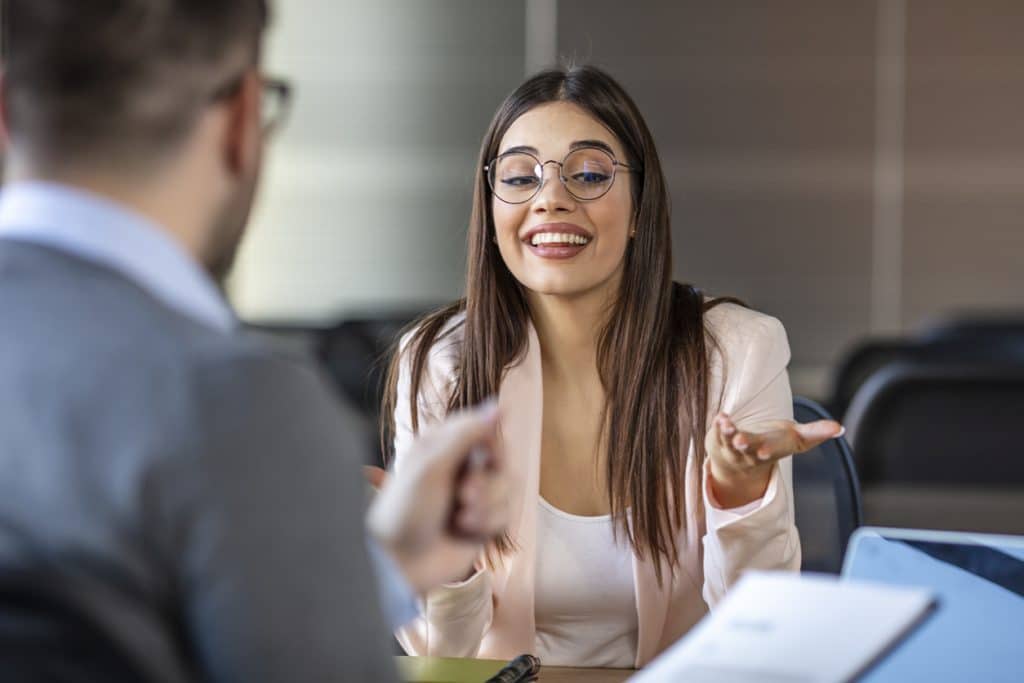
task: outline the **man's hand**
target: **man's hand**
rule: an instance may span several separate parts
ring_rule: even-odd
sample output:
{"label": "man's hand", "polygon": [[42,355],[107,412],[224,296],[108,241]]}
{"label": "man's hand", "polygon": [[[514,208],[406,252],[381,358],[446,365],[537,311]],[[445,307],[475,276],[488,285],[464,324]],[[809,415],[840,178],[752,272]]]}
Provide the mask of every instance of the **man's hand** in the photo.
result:
{"label": "man's hand", "polygon": [[367,524],[370,533],[393,558],[414,589],[423,593],[443,583],[460,580],[467,576],[485,543],[505,531],[508,513],[508,486],[496,432],[498,415],[496,405],[490,404],[480,408],[459,413],[422,434],[404,455],[401,472],[386,474],[377,468],[368,468],[367,478],[380,489],[369,510]]}

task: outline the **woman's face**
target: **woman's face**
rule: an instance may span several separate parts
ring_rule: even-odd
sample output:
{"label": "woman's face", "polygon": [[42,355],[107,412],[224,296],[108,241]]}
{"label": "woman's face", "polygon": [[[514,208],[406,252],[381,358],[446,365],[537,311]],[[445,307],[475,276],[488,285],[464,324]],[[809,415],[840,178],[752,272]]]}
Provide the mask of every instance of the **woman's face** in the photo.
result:
{"label": "woman's face", "polygon": [[[620,168],[611,188],[598,199],[583,201],[569,193],[558,177],[559,169],[556,164],[544,164],[544,181],[536,195],[524,203],[510,204],[493,195],[492,209],[499,249],[505,264],[521,285],[535,293],[573,297],[599,291],[614,292],[619,280],[632,225],[633,210],[628,171]],[[561,161],[572,151],[582,146],[605,146],[620,163],[627,163],[624,151],[618,139],[602,124],[575,104],[555,102],[538,106],[522,115],[512,124],[500,142],[498,155],[517,149],[529,152],[542,162],[550,160]],[[510,186],[510,174],[506,173],[506,187]]]}

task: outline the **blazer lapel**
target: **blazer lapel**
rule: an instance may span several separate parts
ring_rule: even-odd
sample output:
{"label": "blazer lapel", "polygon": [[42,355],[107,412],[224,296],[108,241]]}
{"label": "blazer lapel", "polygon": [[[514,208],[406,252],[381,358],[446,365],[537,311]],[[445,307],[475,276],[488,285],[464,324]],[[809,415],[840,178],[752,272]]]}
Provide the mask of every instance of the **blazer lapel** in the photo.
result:
{"label": "blazer lapel", "polygon": [[514,556],[505,560],[506,571],[497,573],[495,591],[502,603],[500,610],[496,610],[492,630],[501,633],[500,640],[518,654],[534,651],[535,645],[534,585],[536,558],[537,515],[539,496],[540,453],[543,412],[543,390],[540,346],[534,327],[529,323],[526,355],[519,363],[507,370],[499,392],[500,428],[503,453],[512,486],[510,534],[516,546]]}
{"label": "blazer lapel", "polygon": [[671,592],[671,584],[668,563],[662,561],[662,574],[666,583],[662,586],[658,585],[654,562],[659,561],[648,553],[646,559],[642,560],[633,554],[634,583],[638,622],[638,634],[636,658],[637,668],[649,662],[658,651],[664,629]]}

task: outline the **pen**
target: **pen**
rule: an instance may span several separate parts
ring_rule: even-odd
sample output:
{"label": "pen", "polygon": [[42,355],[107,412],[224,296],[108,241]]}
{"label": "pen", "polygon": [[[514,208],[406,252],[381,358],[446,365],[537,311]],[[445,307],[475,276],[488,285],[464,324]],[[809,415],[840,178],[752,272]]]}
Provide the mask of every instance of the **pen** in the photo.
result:
{"label": "pen", "polygon": [[511,661],[495,675],[486,681],[486,683],[518,683],[531,681],[535,681],[540,671],[541,665],[540,660],[535,656],[528,654],[523,654]]}

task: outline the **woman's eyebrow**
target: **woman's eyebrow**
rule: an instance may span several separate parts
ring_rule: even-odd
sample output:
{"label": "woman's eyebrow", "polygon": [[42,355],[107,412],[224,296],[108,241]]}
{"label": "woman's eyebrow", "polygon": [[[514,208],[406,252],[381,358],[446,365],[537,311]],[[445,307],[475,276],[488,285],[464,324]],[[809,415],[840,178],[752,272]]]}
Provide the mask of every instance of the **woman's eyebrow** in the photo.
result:
{"label": "woman's eyebrow", "polygon": [[581,148],[588,148],[592,147],[601,149],[605,151],[610,155],[614,157],[615,155],[610,145],[600,140],[592,139],[585,140],[578,140],[571,143],[569,147],[571,151]]}
{"label": "woman's eyebrow", "polygon": [[[608,143],[597,139],[585,139],[572,142],[569,146],[569,151],[574,151],[581,148],[598,148],[607,152],[610,156],[615,156],[613,149]],[[518,145],[506,149],[499,154],[499,156],[514,153],[528,153],[537,156],[539,153],[538,149],[528,145]]]}
{"label": "woman's eyebrow", "polygon": [[520,145],[518,146],[514,146],[507,149],[500,153],[499,156],[507,154],[515,153],[519,153],[523,152],[531,154],[535,156],[539,154],[538,150],[533,147],[525,145]]}

